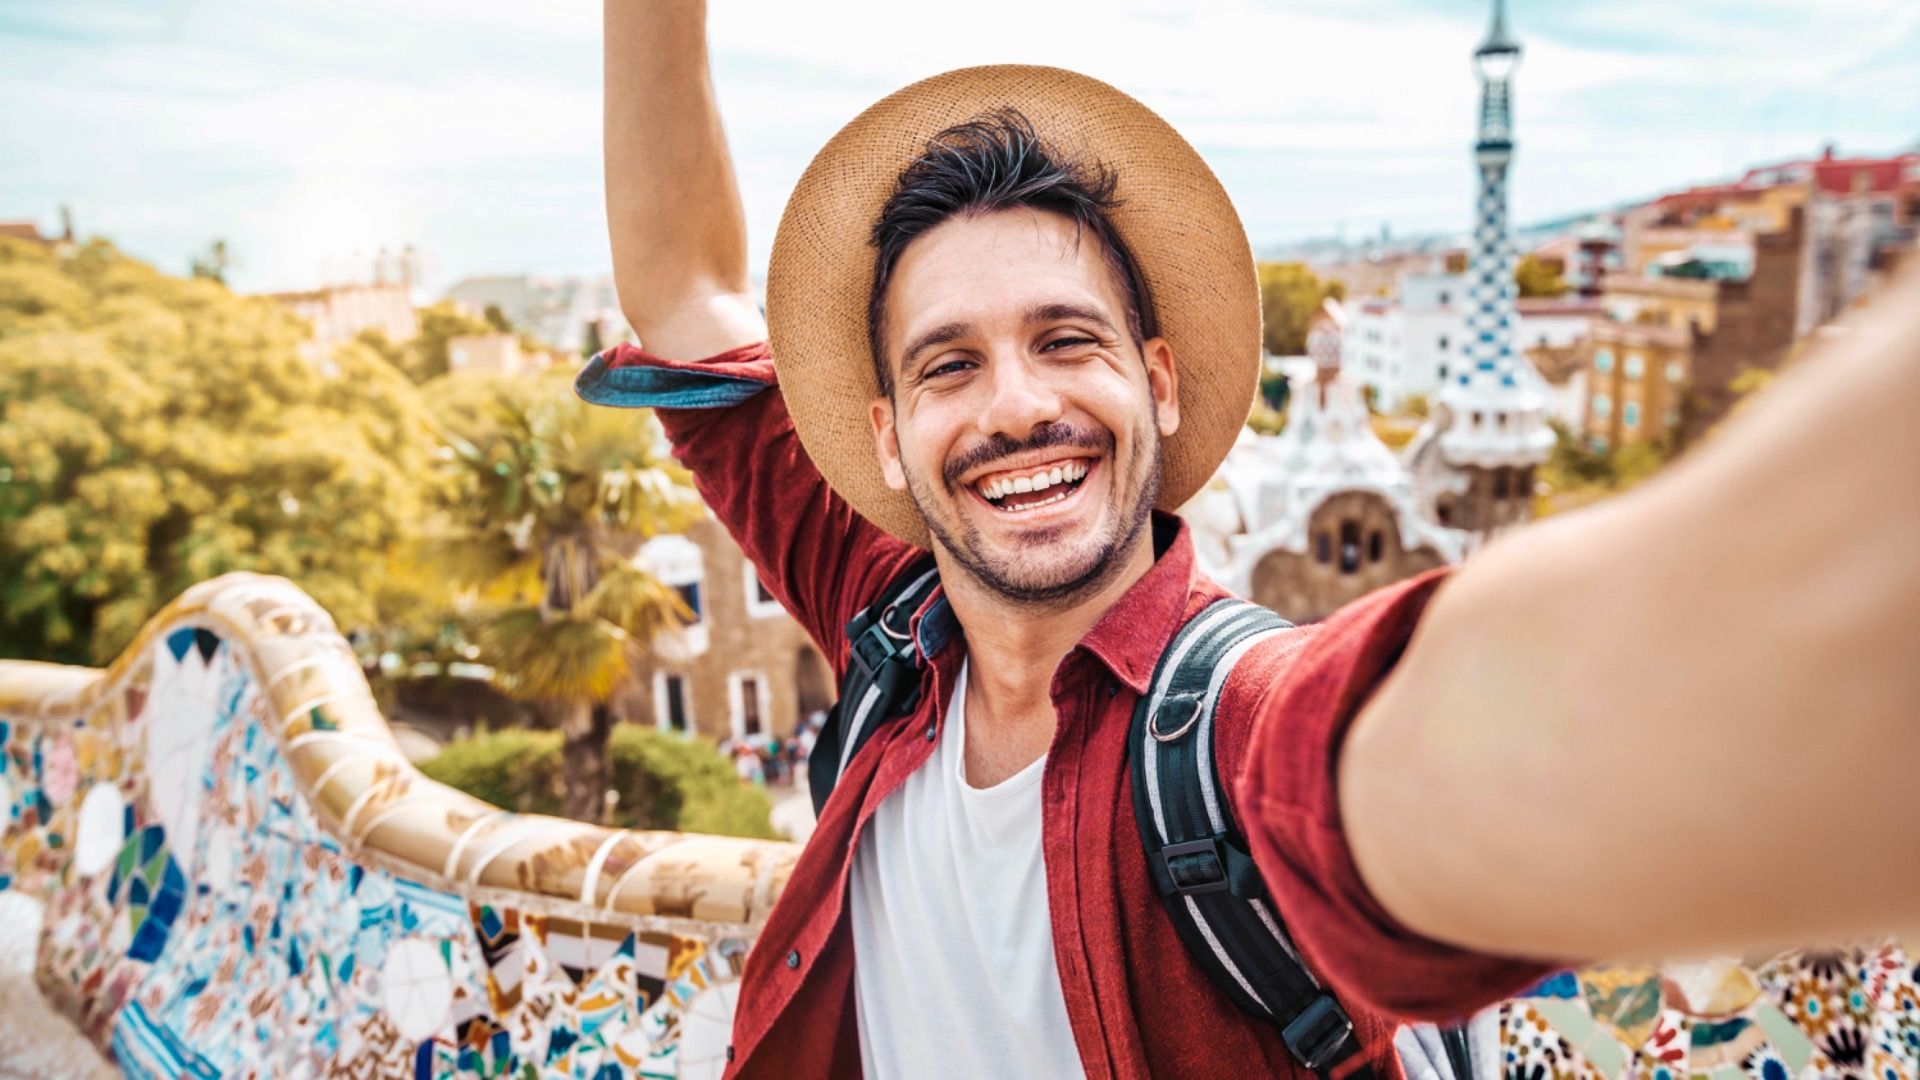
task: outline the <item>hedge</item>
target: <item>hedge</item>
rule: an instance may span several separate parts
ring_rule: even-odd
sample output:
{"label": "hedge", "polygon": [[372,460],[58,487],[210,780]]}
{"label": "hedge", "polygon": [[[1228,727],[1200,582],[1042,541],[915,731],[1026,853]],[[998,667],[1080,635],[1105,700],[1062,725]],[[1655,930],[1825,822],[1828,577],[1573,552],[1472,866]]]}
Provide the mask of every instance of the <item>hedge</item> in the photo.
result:
{"label": "hedge", "polygon": [[[620,797],[608,816],[608,824],[625,828],[656,829],[774,839],[779,837],[769,825],[770,801],[762,789],[741,784],[730,764],[709,745],[641,726],[617,724],[611,738],[613,785]],[[554,731],[510,729],[484,733],[450,743],[420,769],[429,777],[515,812],[558,815],[561,802],[561,734]]]}

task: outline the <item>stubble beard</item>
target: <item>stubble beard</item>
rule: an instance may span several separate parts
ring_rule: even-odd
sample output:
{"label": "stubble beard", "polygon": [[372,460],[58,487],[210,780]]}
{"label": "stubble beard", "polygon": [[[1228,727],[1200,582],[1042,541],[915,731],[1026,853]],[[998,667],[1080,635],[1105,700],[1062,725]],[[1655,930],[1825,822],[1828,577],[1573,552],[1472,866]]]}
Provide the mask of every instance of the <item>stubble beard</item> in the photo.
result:
{"label": "stubble beard", "polygon": [[[904,470],[908,493],[936,542],[966,574],[1000,597],[1022,607],[1061,609],[1102,586],[1125,564],[1127,555],[1141,542],[1157,500],[1162,474],[1162,447],[1158,431],[1149,423],[1136,435],[1125,474],[1145,473],[1131,485],[1133,499],[1122,507],[1103,536],[1094,539],[1086,556],[1040,575],[1024,571],[1024,551],[989,551],[977,527],[963,522],[952,528],[935,513],[912,469]],[[1031,533],[1023,547],[1028,550],[1041,549],[1058,542],[1056,529]],[[1118,468],[1111,435],[1106,435],[1106,460]],[[948,482],[949,495],[956,501],[971,494]],[[1115,497],[1125,498],[1128,481],[1121,479]]]}

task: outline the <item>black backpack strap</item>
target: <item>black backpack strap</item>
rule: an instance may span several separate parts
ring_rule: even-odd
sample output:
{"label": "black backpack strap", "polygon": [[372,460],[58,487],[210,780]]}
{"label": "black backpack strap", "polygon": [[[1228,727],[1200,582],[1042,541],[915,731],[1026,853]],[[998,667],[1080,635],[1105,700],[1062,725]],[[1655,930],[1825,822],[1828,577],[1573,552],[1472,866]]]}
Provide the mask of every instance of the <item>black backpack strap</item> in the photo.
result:
{"label": "black backpack strap", "polygon": [[[1189,952],[1215,983],[1243,1009],[1278,1026],[1289,1050],[1301,1065],[1325,1078],[1360,1049],[1348,1014],[1308,971],[1288,937],[1242,834],[1229,814],[1212,742],[1213,713],[1221,688],[1237,662],[1253,645],[1291,626],[1276,613],[1244,601],[1227,597],[1210,605],[1179,632],[1159,661],[1151,686],[1134,711],[1129,744],[1135,810],[1152,877]],[[1371,1067],[1363,1064],[1344,1080],[1372,1080]]]}
{"label": "black backpack strap", "polygon": [[840,685],[838,700],[827,716],[808,758],[809,789],[816,814],[821,813],[846,765],[884,721],[906,714],[917,704],[923,661],[909,631],[912,617],[939,584],[937,571],[930,558],[917,561],[888,585],[873,603],[859,612],[846,625],[851,654]]}

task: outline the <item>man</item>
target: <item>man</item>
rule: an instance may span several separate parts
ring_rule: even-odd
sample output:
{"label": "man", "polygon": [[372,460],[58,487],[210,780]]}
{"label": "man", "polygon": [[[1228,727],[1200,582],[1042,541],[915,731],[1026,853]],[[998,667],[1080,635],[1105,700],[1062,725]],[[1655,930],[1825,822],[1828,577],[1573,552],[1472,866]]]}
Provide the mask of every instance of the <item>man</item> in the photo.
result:
{"label": "man", "polygon": [[[743,217],[707,73],[702,4],[609,0],[606,17],[607,189],[619,295],[642,344],[598,357],[581,376],[581,393],[604,404],[653,405],[704,494],[775,592],[844,671],[847,621],[931,551],[942,588],[912,614],[908,631],[924,667],[917,706],[852,757],[747,965],[730,1055],[733,1076],[1307,1076],[1275,1030],[1240,1011],[1195,965],[1152,887],[1130,801],[1125,735],[1132,709],[1174,633],[1222,592],[1200,572],[1174,508],[1202,484],[1232,441],[1252,396],[1259,310],[1243,230],[1210,171],[1162,120],[1102,83],[1047,68],[971,68],[906,88],[847,125],[798,184],[776,243],[764,322],[748,287]],[[1335,1073],[1397,1075],[1390,1039],[1396,1016],[1456,1017],[1539,978],[1552,960],[1729,952],[1912,928],[1920,886],[1920,833],[1905,774],[1920,757],[1916,485],[1920,301],[1910,280],[1893,308],[1644,490],[1498,543],[1449,579],[1431,575],[1381,591],[1316,626],[1262,639],[1224,676],[1213,748],[1266,888],[1307,964],[1353,1014],[1352,1048]]]}

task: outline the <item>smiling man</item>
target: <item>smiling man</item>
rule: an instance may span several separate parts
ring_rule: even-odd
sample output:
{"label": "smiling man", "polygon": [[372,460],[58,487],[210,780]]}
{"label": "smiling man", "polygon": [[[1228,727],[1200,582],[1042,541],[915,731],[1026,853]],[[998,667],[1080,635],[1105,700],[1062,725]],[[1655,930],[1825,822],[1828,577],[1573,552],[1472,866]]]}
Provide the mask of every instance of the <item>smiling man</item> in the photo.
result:
{"label": "smiling man", "polygon": [[[814,765],[837,776],[816,830],[747,962],[728,1071],[751,1076],[1394,1076],[1397,1019],[1460,1016],[1543,975],[1553,959],[1701,955],[1912,927],[1920,870],[1905,770],[1918,758],[1920,575],[1912,572],[1920,437],[1904,412],[1920,393],[1918,280],[1886,314],[1658,481],[1596,510],[1529,528],[1449,578],[1432,574],[1380,591],[1312,628],[1265,627],[1217,656],[1201,689],[1214,710],[1195,753],[1215,764],[1183,808],[1136,789],[1130,766],[1193,727],[1131,735],[1136,705],[1168,694],[1160,675],[1206,643],[1224,593],[1200,571],[1175,509],[1204,484],[1236,437],[1255,391],[1260,309],[1245,233],[1212,172],[1164,121],[1110,86],[1054,68],[996,67],[950,72],[889,95],[836,135],[797,184],[775,244],[764,321],[748,286],[742,214],[707,70],[701,3],[611,0],[606,8],[607,192],[619,294],[642,343],[596,356],[578,382],[587,399],[653,408],[715,513],[845,677],[895,681],[897,716],[849,699]],[[1270,1000],[1271,973],[1232,968],[1245,942],[1196,941],[1178,908],[1216,903],[1227,890],[1305,970],[1300,1007]],[[1211,818],[1206,881],[1143,847],[1144,798],[1156,820],[1183,811]],[[870,638],[909,662],[876,676]],[[1778,797],[1785,778],[1847,799]],[[1232,977],[1210,976],[1199,950],[1211,945]]]}

